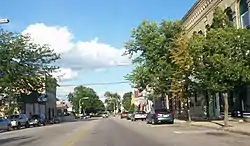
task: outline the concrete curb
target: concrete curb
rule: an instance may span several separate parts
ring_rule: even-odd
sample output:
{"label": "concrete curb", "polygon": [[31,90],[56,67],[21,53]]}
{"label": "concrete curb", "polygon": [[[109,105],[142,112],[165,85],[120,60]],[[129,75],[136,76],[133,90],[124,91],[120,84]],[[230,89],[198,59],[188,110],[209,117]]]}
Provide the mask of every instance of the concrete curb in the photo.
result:
{"label": "concrete curb", "polygon": [[223,131],[226,131],[232,133],[239,134],[243,135],[250,136],[250,132],[243,131],[237,130],[232,129],[222,128]]}
{"label": "concrete curb", "polygon": [[216,130],[220,131],[224,131],[237,134],[245,135],[250,136],[250,132],[243,131],[234,129],[231,129],[227,127],[218,127],[220,128],[210,126],[202,125],[197,125],[190,123],[190,126],[203,127]]}

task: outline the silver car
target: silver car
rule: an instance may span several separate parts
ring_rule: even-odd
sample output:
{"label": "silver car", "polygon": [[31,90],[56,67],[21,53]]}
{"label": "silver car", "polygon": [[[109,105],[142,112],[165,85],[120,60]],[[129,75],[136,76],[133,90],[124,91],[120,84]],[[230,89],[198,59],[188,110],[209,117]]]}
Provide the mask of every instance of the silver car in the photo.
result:
{"label": "silver car", "polygon": [[11,124],[10,120],[6,119],[8,118],[0,117],[0,130],[5,130],[9,131],[13,128],[11,128]]}

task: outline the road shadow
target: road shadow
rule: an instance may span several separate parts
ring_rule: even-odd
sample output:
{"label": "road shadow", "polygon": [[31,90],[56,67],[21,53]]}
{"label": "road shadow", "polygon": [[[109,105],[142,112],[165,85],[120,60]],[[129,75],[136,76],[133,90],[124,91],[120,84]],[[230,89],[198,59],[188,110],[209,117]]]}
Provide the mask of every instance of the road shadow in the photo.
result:
{"label": "road shadow", "polygon": [[[7,143],[15,142],[16,143],[17,142],[19,146],[20,145],[24,145],[23,142],[27,142],[25,144],[33,142],[37,139],[34,138],[25,136],[20,136],[16,137],[2,138],[0,140],[0,145],[9,144]],[[19,140],[20,142],[19,144],[18,142]]]}

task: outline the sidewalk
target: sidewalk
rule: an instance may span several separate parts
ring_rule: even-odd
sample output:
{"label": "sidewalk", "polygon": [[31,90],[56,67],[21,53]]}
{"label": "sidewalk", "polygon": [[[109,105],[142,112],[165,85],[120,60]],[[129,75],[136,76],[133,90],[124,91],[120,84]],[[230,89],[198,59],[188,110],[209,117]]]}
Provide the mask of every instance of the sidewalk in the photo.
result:
{"label": "sidewalk", "polygon": [[195,122],[187,123],[191,126],[197,126],[210,128],[220,130],[227,131],[233,133],[234,133],[245,135],[249,135],[250,137],[250,123],[244,122],[229,121],[229,127],[224,127],[224,122],[222,121],[212,121],[208,122]]}

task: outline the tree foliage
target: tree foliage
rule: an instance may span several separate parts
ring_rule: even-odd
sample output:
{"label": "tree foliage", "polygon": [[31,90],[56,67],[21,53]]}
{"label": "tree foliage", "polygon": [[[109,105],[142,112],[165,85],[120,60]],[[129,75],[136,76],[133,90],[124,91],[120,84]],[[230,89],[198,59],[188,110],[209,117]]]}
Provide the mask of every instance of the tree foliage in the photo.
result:
{"label": "tree foliage", "polygon": [[228,102],[227,91],[236,87],[239,87],[250,82],[250,34],[250,30],[244,28],[240,29],[235,28],[224,12],[219,6],[214,11],[212,24],[206,26],[207,30],[206,33],[195,33],[189,38],[182,34],[181,26],[179,22],[163,21],[159,24],[155,22],[143,21],[137,28],[132,31],[131,39],[125,45],[127,55],[136,56],[133,62],[136,66],[132,73],[127,76],[127,79],[130,80],[135,87],[141,87],[145,89],[148,86],[154,90],[162,93],[166,93],[171,90],[174,95],[185,99],[188,95],[188,91],[203,90],[211,91],[213,93],[223,93],[225,105],[225,125],[228,125]]}
{"label": "tree foliage", "polygon": [[246,29],[239,29],[232,27],[231,23],[227,18],[227,17],[220,8],[216,8],[214,13],[214,17],[213,22],[209,30],[207,31],[206,36],[201,35],[192,37],[190,45],[190,51],[193,57],[197,57],[194,62],[195,66],[195,76],[199,81],[202,86],[206,89],[210,91],[223,93],[224,100],[225,122],[226,127],[228,124],[228,98],[227,94],[228,90],[235,88],[236,86],[240,86],[250,81],[249,75],[250,71],[249,63],[249,55],[250,47],[249,43],[250,31]]}
{"label": "tree foliage", "polygon": [[73,109],[77,112],[79,112],[79,103],[80,101],[80,105],[83,109],[80,110],[83,111],[84,108],[85,110],[85,111],[89,113],[91,112],[95,113],[99,111],[104,111],[105,109],[103,102],[100,100],[95,91],[91,88],[86,87],[82,86],[77,86],[76,88],[75,86],[73,93],[71,93],[68,95],[68,99],[71,103],[73,105]]}
{"label": "tree foliage", "polygon": [[0,57],[1,55],[0,64],[0,93],[5,93],[9,94],[14,93],[26,93],[32,91],[39,91],[44,89],[44,84],[46,79],[45,76],[49,76],[54,70],[58,68],[58,67],[52,64],[60,58],[48,45],[40,45],[33,43],[29,36],[11,32],[0,29]]}
{"label": "tree foliage", "polygon": [[132,92],[126,92],[128,93],[124,93],[122,101],[122,104],[125,111],[128,111],[133,109],[133,105],[131,104],[131,100]]}
{"label": "tree foliage", "polygon": [[170,50],[173,39],[176,35],[180,34],[182,30],[180,21],[171,22],[173,21],[163,21],[159,23],[147,21],[143,21],[139,26],[132,31],[131,39],[127,42],[126,42],[125,46],[126,50],[125,55],[136,56],[133,60],[134,64],[138,65],[134,71],[126,78],[131,81],[135,87],[140,87],[144,89],[148,86],[154,89],[155,92],[165,92],[165,93],[169,90],[171,81],[172,71],[172,62],[170,58]]}
{"label": "tree foliage", "polygon": [[105,101],[106,105],[106,109],[109,111],[115,111],[113,110],[118,109],[120,112],[121,106],[121,100],[120,102],[121,98],[120,95],[117,93],[113,93],[109,91],[106,91],[104,94],[105,98],[106,97]]}

